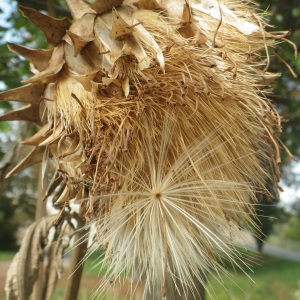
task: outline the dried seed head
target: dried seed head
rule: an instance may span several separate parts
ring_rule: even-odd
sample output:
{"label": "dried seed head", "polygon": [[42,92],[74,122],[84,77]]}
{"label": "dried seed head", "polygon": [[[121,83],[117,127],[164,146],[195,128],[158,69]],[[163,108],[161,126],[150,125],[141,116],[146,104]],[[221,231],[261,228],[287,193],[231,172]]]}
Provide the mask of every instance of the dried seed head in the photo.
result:
{"label": "dried seed head", "polygon": [[34,68],[34,75],[26,81],[26,86],[0,94],[0,99],[25,102],[30,106],[1,116],[0,120],[20,119],[44,124],[39,133],[22,143],[36,146],[33,152],[10,173],[14,174],[33,164],[52,158],[65,184],[56,203],[61,206],[72,198],[81,199],[82,214],[97,225],[97,243],[106,249],[106,261],[112,262],[109,271],[113,280],[123,272],[145,274],[147,288],[161,285],[162,293],[168,295],[167,285],[179,277],[184,290],[193,289],[193,278],[204,281],[199,273],[213,269],[223,269],[219,259],[225,258],[234,261],[238,259],[232,247],[234,238],[241,235],[240,226],[252,222],[250,215],[256,202],[256,194],[267,192],[266,183],[273,180],[275,191],[279,177],[278,164],[280,156],[276,133],[280,131],[280,117],[268,99],[264,97],[263,91],[268,88],[269,80],[277,75],[265,72],[266,61],[260,55],[286,33],[265,33],[261,19],[242,2],[223,3],[212,0],[209,6],[195,0],[191,1],[131,1],[96,1],[91,5],[82,0],[68,1],[74,21],[57,20],[21,6],[22,13],[36,23],[44,31],[49,43],[56,47],[51,51],[33,50],[10,43],[10,49],[30,60]]}

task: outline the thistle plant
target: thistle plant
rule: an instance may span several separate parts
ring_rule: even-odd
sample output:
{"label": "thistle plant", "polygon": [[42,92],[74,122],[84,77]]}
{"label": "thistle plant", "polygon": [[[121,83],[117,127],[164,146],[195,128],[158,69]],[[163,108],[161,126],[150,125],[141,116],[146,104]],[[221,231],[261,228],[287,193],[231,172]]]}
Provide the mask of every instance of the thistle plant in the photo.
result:
{"label": "thistle plant", "polygon": [[73,198],[80,204],[80,217],[97,228],[93,243],[105,250],[104,263],[109,264],[107,278],[99,287],[100,293],[109,284],[121,276],[135,274],[135,281],[145,279],[145,292],[154,295],[154,287],[159,289],[162,298],[174,299],[174,294],[190,292],[197,299],[195,280],[205,285],[207,272],[223,272],[222,258],[238,266],[241,262],[233,242],[242,236],[241,229],[246,226],[255,230],[253,215],[258,193],[269,193],[266,187],[271,181],[277,193],[279,177],[280,150],[283,146],[278,138],[281,128],[281,117],[267,96],[271,91],[271,82],[279,75],[268,72],[270,57],[279,42],[286,41],[287,32],[266,32],[264,19],[255,12],[255,5],[244,1],[156,0],[118,0],[87,2],[80,0],[67,0],[73,20],[55,19],[28,8],[20,7],[22,13],[44,31],[48,42],[53,47],[48,50],[35,50],[15,44],[8,44],[9,48],[30,61],[34,75],[25,80],[25,85],[1,94],[0,99],[23,102],[29,105],[1,116],[0,120],[22,120],[38,123],[41,127],[35,135],[25,140],[22,144],[34,146],[32,152],[10,172],[10,176],[36,163],[42,163],[45,171],[49,162],[54,163],[56,171],[47,193],[55,192],[57,196],[54,205],[61,210],[61,218]]}

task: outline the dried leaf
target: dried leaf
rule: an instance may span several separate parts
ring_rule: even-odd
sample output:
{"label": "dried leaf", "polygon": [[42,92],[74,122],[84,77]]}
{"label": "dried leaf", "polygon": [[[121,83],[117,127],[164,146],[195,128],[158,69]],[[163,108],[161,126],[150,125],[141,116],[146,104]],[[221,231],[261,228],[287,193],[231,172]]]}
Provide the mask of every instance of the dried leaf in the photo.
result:
{"label": "dried leaf", "polygon": [[60,279],[64,272],[64,266],[63,262],[64,254],[65,249],[70,246],[70,241],[73,231],[73,229],[68,222],[60,222],[56,228],[52,244],[49,252],[48,263],[46,267],[47,271],[46,270],[47,277],[46,282],[49,283],[45,286],[44,295],[44,300],[48,300],[52,299],[58,277]]}
{"label": "dried leaf", "polygon": [[20,142],[21,144],[28,145],[38,146],[41,143],[46,139],[48,138],[52,131],[49,130],[49,124],[47,123],[34,135],[27,139]]}
{"label": "dried leaf", "polygon": [[98,41],[95,40],[91,42],[85,47],[86,51],[87,56],[88,55],[92,62],[95,67],[100,70],[110,71],[113,67],[113,65],[109,58],[109,55],[107,55],[110,51],[105,50],[104,48],[102,52],[101,50],[104,46],[101,47]]}
{"label": "dried leaf", "polygon": [[7,43],[9,50],[16,53],[17,54],[22,56],[32,63],[35,69],[41,72],[41,71],[45,70],[48,66],[48,63],[52,55],[53,49],[49,50],[39,49],[35,50],[24,46],[12,43]]}
{"label": "dried leaf", "polygon": [[59,73],[63,66],[65,62],[64,57],[64,51],[63,44],[62,44],[55,48],[54,49],[51,58],[49,61],[49,65],[47,69],[23,81],[23,82],[32,83],[41,82],[45,83],[49,83],[54,82],[56,78],[58,73]]}
{"label": "dried leaf", "polygon": [[215,0],[210,0],[209,5],[204,1],[200,1],[192,4],[192,9],[194,10],[195,9],[200,11],[214,18],[219,20],[221,19],[220,10],[221,8],[222,16],[222,22],[230,25],[233,26],[241,32],[247,35],[249,35],[259,30],[261,28],[255,24],[248,21],[247,20],[237,16],[233,11],[229,9],[223,4],[219,4],[219,2]]}
{"label": "dried leaf", "polygon": [[68,44],[66,42],[64,46],[65,52],[65,59],[69,69],[71,71],[76,75],[82,76],[93,74],[91,73],[95,73],[100,70],[99,69],[98,67],[94,65],[86,51],[83,51],[76,56],[78,57],[74,57],[74,48]]}
{"label": "dried leaf", "polygon": [[112,11],[113,24],[110,32],[109,36],[112,40],[122,36],[126,34],[131,34],[133,31],[133,27],[124,21],[124,20],[115,8],[113,8]]}
{"label": "dried leaf", "polygon": [[195,31],[193,27],[193,24],[189,23],[186,24],[178,29],[178,31],[183,37],[189,39],[187,38],[191,38],[195,36]]}
{"label": "dried leaf", "polygon": [[163,54],[161,49],[152,36],[142,25],[140,25],[135,27],[135,33],[142,43],[144,43],[150,47],[156,53],[156,57],[162,70],[166,69],[165,68],[165,62]]}
{"label": "dried leaf", "polygon": [[75,198],[78,192],[77,190],[73,188],[73,186],[66,185],[64,189],[57,200],[56,200],[54,204],[55,206],[60,205],[66,202]]}
{"label": "dried leaf", "polygon": [[62,175],[61,177],[57,170],[56,171],[51,180],[45,193],[44,198],[40,201],[45,201],[48,196],[52,195],[58,186],[62,183],[63,179]]}
{"label": "dried leaf", "polygon": [[67,30],[67,33],[71,39],[74,46],[74,57],[77,57],[78,53],[80,53],[80,52],[86,44],[94,39],[95,38],[83,38],[78,35],[77,35],[72,32]]}
{"label": "dried leaf", "polygon": [[140,9],[157,10],[161,10],[164,8],[155,0],[139,0],[133,4]]}
{"label": "dried leaf", "polygon": [[22,161],[18,163],[18,165],[11,170],[6,176],[6,178],[10,177],[34,165],[42,162],[43,157],[45,149],[45,147],[35,147]]}
{"label": "dried leaf", "polygon": [[93,31],[94,23],[96,15],[94,14],[87,14],[77,21],[72,23],[72,24],[67,32],[67,33],[71,39],[74,46],[74,56],[76,57],[78,54],[87,43],[95,39]]}
{"label": "dried leaf", "polygon": [[22,241],[19,252],[15,256],[11,265],[8,271],[5,288],[6,294],[8,300],[21,300],[29,299],[29,297],[32,292],[34,284],[38,277],[39,265],[43,260],[44,255],[43,250],[47,242],[50,228],[52,227],[57,217],[52,215],[40,219],[29,226]]}
{"label": "dried leaf", "polygon": [[43,31],[46,37],[47,42],[55,46],[59,45],[61,42],[62,38],[65,34],[71,23],[68,19],[68,18],[61,19],[56,19],[29,8],[19,5],[19,9],[26,18],[27,18],[37,26]]}
{"label": "dried leaf", "polygon": [[13,89],[3,92],[0,93],[0,100],[7,101],[16,101],[31,104],[38,104],[45,89],[45,85],[43,84],[38,83],[36,84],[29,84]]}
{"label": "dried leaf", "polygon": [[73,19],[76,20],[80,19],[81,18],[86,14],[96,13],[95,12],[91,7],[90,4],[82,0],[67,0],[68,7],[70,8],[71,14]]}
{"label": "dried leaf", "polygon": [[92,89],[92,81],[95,77],[96,76],[96,72],[95,72],[93,73],[92,73],[88,75],[74,76],[74,78],[80,82],[86,91],[91,91]]}
{"label": "dried leaf", "polygon": [[31,122],[39,124],[41,123],[41,120],[39,114],[39,104],[32,104],[6,113],[1,116],[0,117],[0,122],[3,121],[10,121],[19,120]]}
{"label": "dried leaf", "polygon": [[115,7],[121,5],[124,0],[105,0],[107,1],[99,0],[95,0],[92,4],[91,2],[91,6],[97,13],[98,14],[102,14],[109,11]]}
{"label": "dried leaf", "polygon": [[53,130],[52,129],[52,134],[42,141],[39,145],[39,146],[43,146],[50,145],[52,143],[53,143],[59,139],[65,131],[64,127],[62,123],[63,122],[59,122]]}

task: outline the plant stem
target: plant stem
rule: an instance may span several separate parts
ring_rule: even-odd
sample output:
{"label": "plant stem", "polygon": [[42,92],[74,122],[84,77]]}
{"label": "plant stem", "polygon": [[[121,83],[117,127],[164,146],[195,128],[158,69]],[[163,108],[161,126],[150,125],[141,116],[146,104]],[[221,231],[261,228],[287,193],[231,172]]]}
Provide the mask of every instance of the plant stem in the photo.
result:
{"label": "plant stem", "polygon": [[75,247],[73,249],[69,267],[68,278],[65,292],[64,296],[64,300],[73,300],[77,299],[84,265],[84,260],[87,249],[88,240],[82,238],[89,232],[83,228],[84,223],[80,220],[78,220],[78,231],[76,235]]}

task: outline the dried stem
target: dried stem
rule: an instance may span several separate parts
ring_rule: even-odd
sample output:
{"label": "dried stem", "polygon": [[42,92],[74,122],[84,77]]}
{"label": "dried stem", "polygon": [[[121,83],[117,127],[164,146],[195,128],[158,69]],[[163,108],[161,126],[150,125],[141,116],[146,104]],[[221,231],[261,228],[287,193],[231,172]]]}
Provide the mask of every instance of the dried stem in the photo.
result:
{"label": "dried stem", "polygon": [[82,229],[84,224],[78,217],[78,231],[76,235],[76,239],[75,243],[76,247],[73,249],[69,267],[69,272],[68,279],[64,296],[63,300],[72,300],[77,299],[83,270],[84,264],[84,260],[86,253],[88,240],[84,239],[81,243],[82,238],[87,234],[86,230]]}

